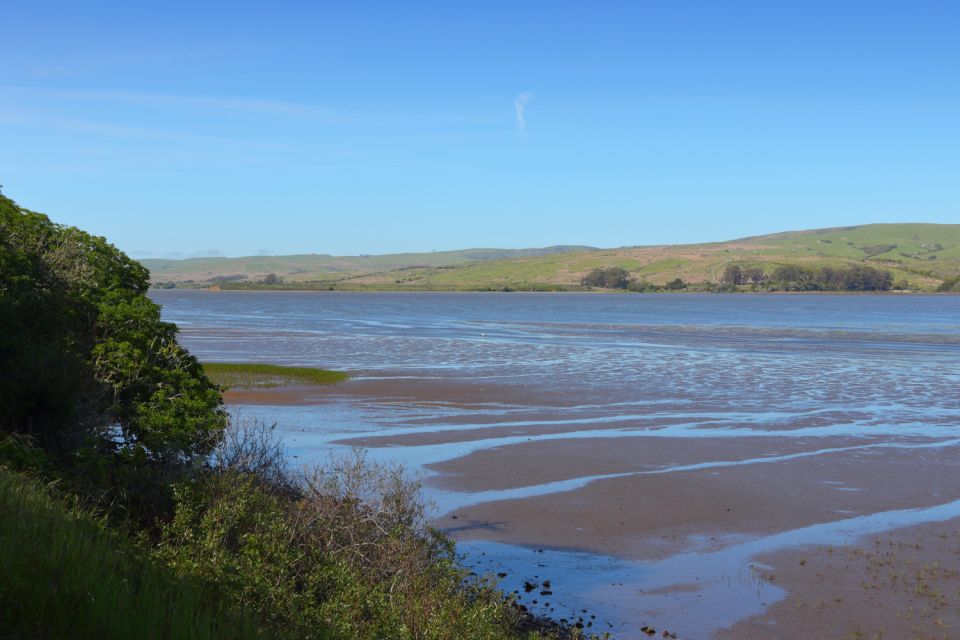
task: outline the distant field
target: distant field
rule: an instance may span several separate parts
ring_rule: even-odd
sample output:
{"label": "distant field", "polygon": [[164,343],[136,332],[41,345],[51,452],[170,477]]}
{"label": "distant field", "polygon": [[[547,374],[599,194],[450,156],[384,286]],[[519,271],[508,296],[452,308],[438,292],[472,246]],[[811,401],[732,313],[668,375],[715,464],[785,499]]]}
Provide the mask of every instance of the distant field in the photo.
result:
{"label": "distant field", "polygon": [[231,289],[265,288],[261,281],[271,273],[280,281],[268,286],[281,289],[386,290],[576,290],[583,275],[595,268],[617,266],[629,271],[632,277],[660,286],[678,277],[687,283],[718,283],[726,266],[759,267],[770,273],[779,265],[834,266],[866,265],[890,271],[896,281],[904,281],[914,290],[933,290],[945,280],[960,274],[960,225],[914,224],[876,224],[851,227],[788,232],[716,243],[600,249],[572,246],[519,250],[487,249],[365,257],[295,256],[244,258],[209,258],[175,261],[143,260],[151,270],[154,284],[171,283],[177,286],[218,286]]}

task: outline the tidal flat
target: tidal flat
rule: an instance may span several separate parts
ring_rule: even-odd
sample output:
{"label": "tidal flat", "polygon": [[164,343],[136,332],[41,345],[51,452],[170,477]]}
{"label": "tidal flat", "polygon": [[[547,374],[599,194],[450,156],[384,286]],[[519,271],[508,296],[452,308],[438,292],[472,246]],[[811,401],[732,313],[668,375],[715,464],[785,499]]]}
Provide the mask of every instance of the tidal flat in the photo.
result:
{"label": "tidal flat", "polygon": [[[434,524],[456,538],[469,566],[493,574],[530,609],[622,638],[650,637],[643,627],[690,637],[810,637],[796,611],[825,620],[818,637],[900,637],[903,629],[936,630],[948,638],[959,633],[960,578],[941,567],[956,562],[955,533],[960,516],[960,298],[938,296],[594,296],[574,294],[434,294],[157,291],[151,294],[182,331],[181,339],[202,361],[262,363],[346,371],[351,379],[334,386],[299,386],[231,391],[225,396],[231,411],[277,424],[292,456],[303,464],[361,445],[373,459],[395,461],[422,475],[427,496],[436,504]],[[893,560],[900,583],[878,570],[877,542],[904,551]],[[908,572],[913,588],[901,587]]]}

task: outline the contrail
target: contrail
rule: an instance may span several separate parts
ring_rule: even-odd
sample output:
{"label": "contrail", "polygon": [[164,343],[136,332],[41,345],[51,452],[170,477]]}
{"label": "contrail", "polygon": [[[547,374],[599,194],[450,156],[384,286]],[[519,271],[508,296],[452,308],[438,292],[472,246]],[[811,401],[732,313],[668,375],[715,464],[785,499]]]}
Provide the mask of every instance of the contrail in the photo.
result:
{"label": "contrail", "polygon": [[526,132],[526,128],[525,111],[527,102],[532,98],[533,94],[527,91],[524,91],[516,96],[514,103],[517,123],[521,131],[525,134]]}

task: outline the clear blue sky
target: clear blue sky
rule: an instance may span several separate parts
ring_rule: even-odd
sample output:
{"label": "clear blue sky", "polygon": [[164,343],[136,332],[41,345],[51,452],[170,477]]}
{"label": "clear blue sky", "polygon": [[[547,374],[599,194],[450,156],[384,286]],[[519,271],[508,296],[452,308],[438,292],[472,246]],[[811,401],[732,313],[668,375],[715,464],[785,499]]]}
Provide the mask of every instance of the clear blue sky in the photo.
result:
{"label": "clear blue sky", "polygon": [[715,240],[789,229],[894,221],[960,222],[960,1],[722,2],[535,2],[231,3],[45,2],[4,2],[0,15],[0,185],[21,204],[106,237],[136,256],[281,253],[375,253],[484,246],[519,247],[572,243],[611,246]]}

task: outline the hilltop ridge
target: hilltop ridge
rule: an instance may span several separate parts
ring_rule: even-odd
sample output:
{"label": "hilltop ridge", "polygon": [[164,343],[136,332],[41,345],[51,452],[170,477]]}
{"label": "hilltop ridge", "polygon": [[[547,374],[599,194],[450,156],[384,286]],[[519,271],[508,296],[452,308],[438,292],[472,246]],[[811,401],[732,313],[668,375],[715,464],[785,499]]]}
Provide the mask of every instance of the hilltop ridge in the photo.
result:
{"label": "hilltop ridge", "polygon": [[152,272],[154,285],[198,287],[216,285],[226,288],[257,288],[373,290],[578,289],[582,276],[596,268],[621,267],[636,279],[660,286],[678,278],[688,283],[718,284],[727,265],[762,269],[769,274],[779,266],[832,267],[870,266],[890,272],[895,280],[917,290],[932,290],[960,274],[960,224],[877,224],[789,231],[717,242],[693,244],[636,246],[601,249],[570,244],[536,249],[482,249],[373,256],[345,256],[309,255],[241,258],[197,258],[185,260],[141,260]]}

